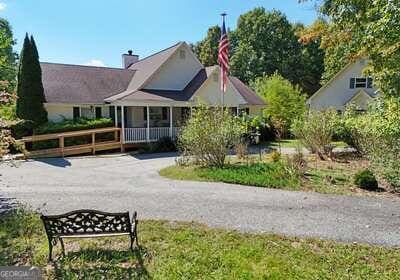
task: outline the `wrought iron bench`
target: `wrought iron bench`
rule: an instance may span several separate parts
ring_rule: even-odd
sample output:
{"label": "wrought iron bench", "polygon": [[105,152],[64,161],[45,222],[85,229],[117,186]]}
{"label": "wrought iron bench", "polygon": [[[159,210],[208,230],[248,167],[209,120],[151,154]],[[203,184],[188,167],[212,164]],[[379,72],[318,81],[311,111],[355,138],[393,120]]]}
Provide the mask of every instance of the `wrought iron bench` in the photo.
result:
{"label": "wrought iron bench", "polygon": [[93,210],[84,210],[78,210],[59,215],[40,215],[44,225],[48,240],[49,248],[49,261],[52,261],[52,254],[53,246],[57,245],[57,241],[60,241],[63,255],[65,257],[65,251],[63,238],[84,238],[108,236],[113,236],[130,235],[130,248],[133,252],[133,242],[138,247],[137,227],[138,221],[136,212],[133,213],[132,222],[130,219],[129,212],[115,213],[110,213]]}

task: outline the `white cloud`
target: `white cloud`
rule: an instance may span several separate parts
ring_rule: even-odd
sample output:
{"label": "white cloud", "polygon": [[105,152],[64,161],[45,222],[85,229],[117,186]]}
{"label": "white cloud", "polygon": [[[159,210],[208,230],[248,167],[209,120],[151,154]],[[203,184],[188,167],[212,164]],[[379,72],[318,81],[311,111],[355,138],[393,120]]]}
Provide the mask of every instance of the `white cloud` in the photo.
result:
{"label": "white cloud", "polygon": [[1,11],[5,10],[7,6],[4,2],[0,2],[0,11]]}
{"label": "white cloud", "polygon": [[89,66],[95,66],[102,67],[106,67],[105,63],[102,61],[97,59],[93,59],[91,60],[84,64],[84,65]]}

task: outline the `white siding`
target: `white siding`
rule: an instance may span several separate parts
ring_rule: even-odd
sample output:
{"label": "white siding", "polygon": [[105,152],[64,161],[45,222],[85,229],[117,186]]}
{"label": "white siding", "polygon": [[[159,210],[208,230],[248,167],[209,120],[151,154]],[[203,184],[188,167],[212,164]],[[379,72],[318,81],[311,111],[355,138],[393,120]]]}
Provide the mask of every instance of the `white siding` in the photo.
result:
{"label": "white siding", "polygon": [[[183,90],[186,86],[201,69],[202,67],[199,63],[193,56],[190,49],[186,45],[182,45],[175,53],[159,70],[155,75],[148,83],[145,88],[149,89],[172,90]],[[183,58],[180,57],[180,52],[185,51],[185,57]]]}
{"label": "white siding", "polygon": [[[205,103],[209,105],[221,105],[221,94],[219,78],[219,71],[216,70],[204,83],[198,90],[195,94],[195,99],[196,101]],[[231,107],[236,107],[241,104],[245,104],[247,102],[243,98],[234,88],[229,81],[228,85],[227,90],[224,94],[224,106]],[[214,74],[218,75],[218,79],[214,79]]]}
{"label": "white siding", "polygon": [[[366,66],[368,62],[364,59],[360,59],[339,74],[339,76],[337,77],[328,84],[309,99],[308,103],[311,109],[320,110],[322,109],[333,108],[337,110],[343,110],[346,103],[361,89],[359,88],[350,89],[350,78],[359,77],[363,77],[362,71]],[[372,95],[375,92],[375,88],[363,88],[364,91]]]}
{"label": "white siding", "polygon": [[[48,113],[48,120],[52,122],[60,122],[65,119],[72,119],[73,117],[73,107],[77,107],[88,108],[92,107],[90,105],[64,104],[56,104],[46,103],[44,106]],[[92,105],[94,111],[96,106],[97,107],[101,107],[102,109],[102,117],[108,118],[109,117],[109,106],[105,105]],[[93,110],[93,115],[95,115],[95,113]]]}

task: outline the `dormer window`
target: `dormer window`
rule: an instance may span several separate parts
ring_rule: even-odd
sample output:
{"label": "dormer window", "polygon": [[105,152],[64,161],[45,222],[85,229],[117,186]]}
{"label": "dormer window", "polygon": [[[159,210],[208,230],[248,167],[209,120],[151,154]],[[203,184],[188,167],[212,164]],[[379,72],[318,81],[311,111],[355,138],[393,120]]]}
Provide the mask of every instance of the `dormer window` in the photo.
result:
{"label": "dormer window", "polygon": [[180,50],[179,54],[180,58],[181,59],[185,59],[186,55],[186,54],[185,50]]}
{"label": "dormer window", "polygon": [[350,87],[351,89],[358,88],[372,88],[373,81],[371,77],[365,78],[367,77],[359,77],[355,78],[350,78]]}

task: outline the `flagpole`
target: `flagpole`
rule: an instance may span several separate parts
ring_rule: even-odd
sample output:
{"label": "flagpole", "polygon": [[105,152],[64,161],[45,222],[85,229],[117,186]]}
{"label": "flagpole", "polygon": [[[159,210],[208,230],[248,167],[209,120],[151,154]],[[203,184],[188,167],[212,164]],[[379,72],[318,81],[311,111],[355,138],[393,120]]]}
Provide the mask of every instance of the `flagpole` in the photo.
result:
{"label": "flagpole", "polygon": [[[224,110],[224,91],[221,83],[220,89],[221,91],[221,101],[222,113]],[[222,14],[221,12],[222,20],[223,20],[223,24],[225,24],[225,18],[227,15],[227,13],[223,12]],[[221,80],[220,78],[222,84],[223,83],[223,75],[225,74],[221,73],[223,72],[221,66],[220,67],[221,71],[220,70]],[[225,85],[226,87],[226,84]]]}

